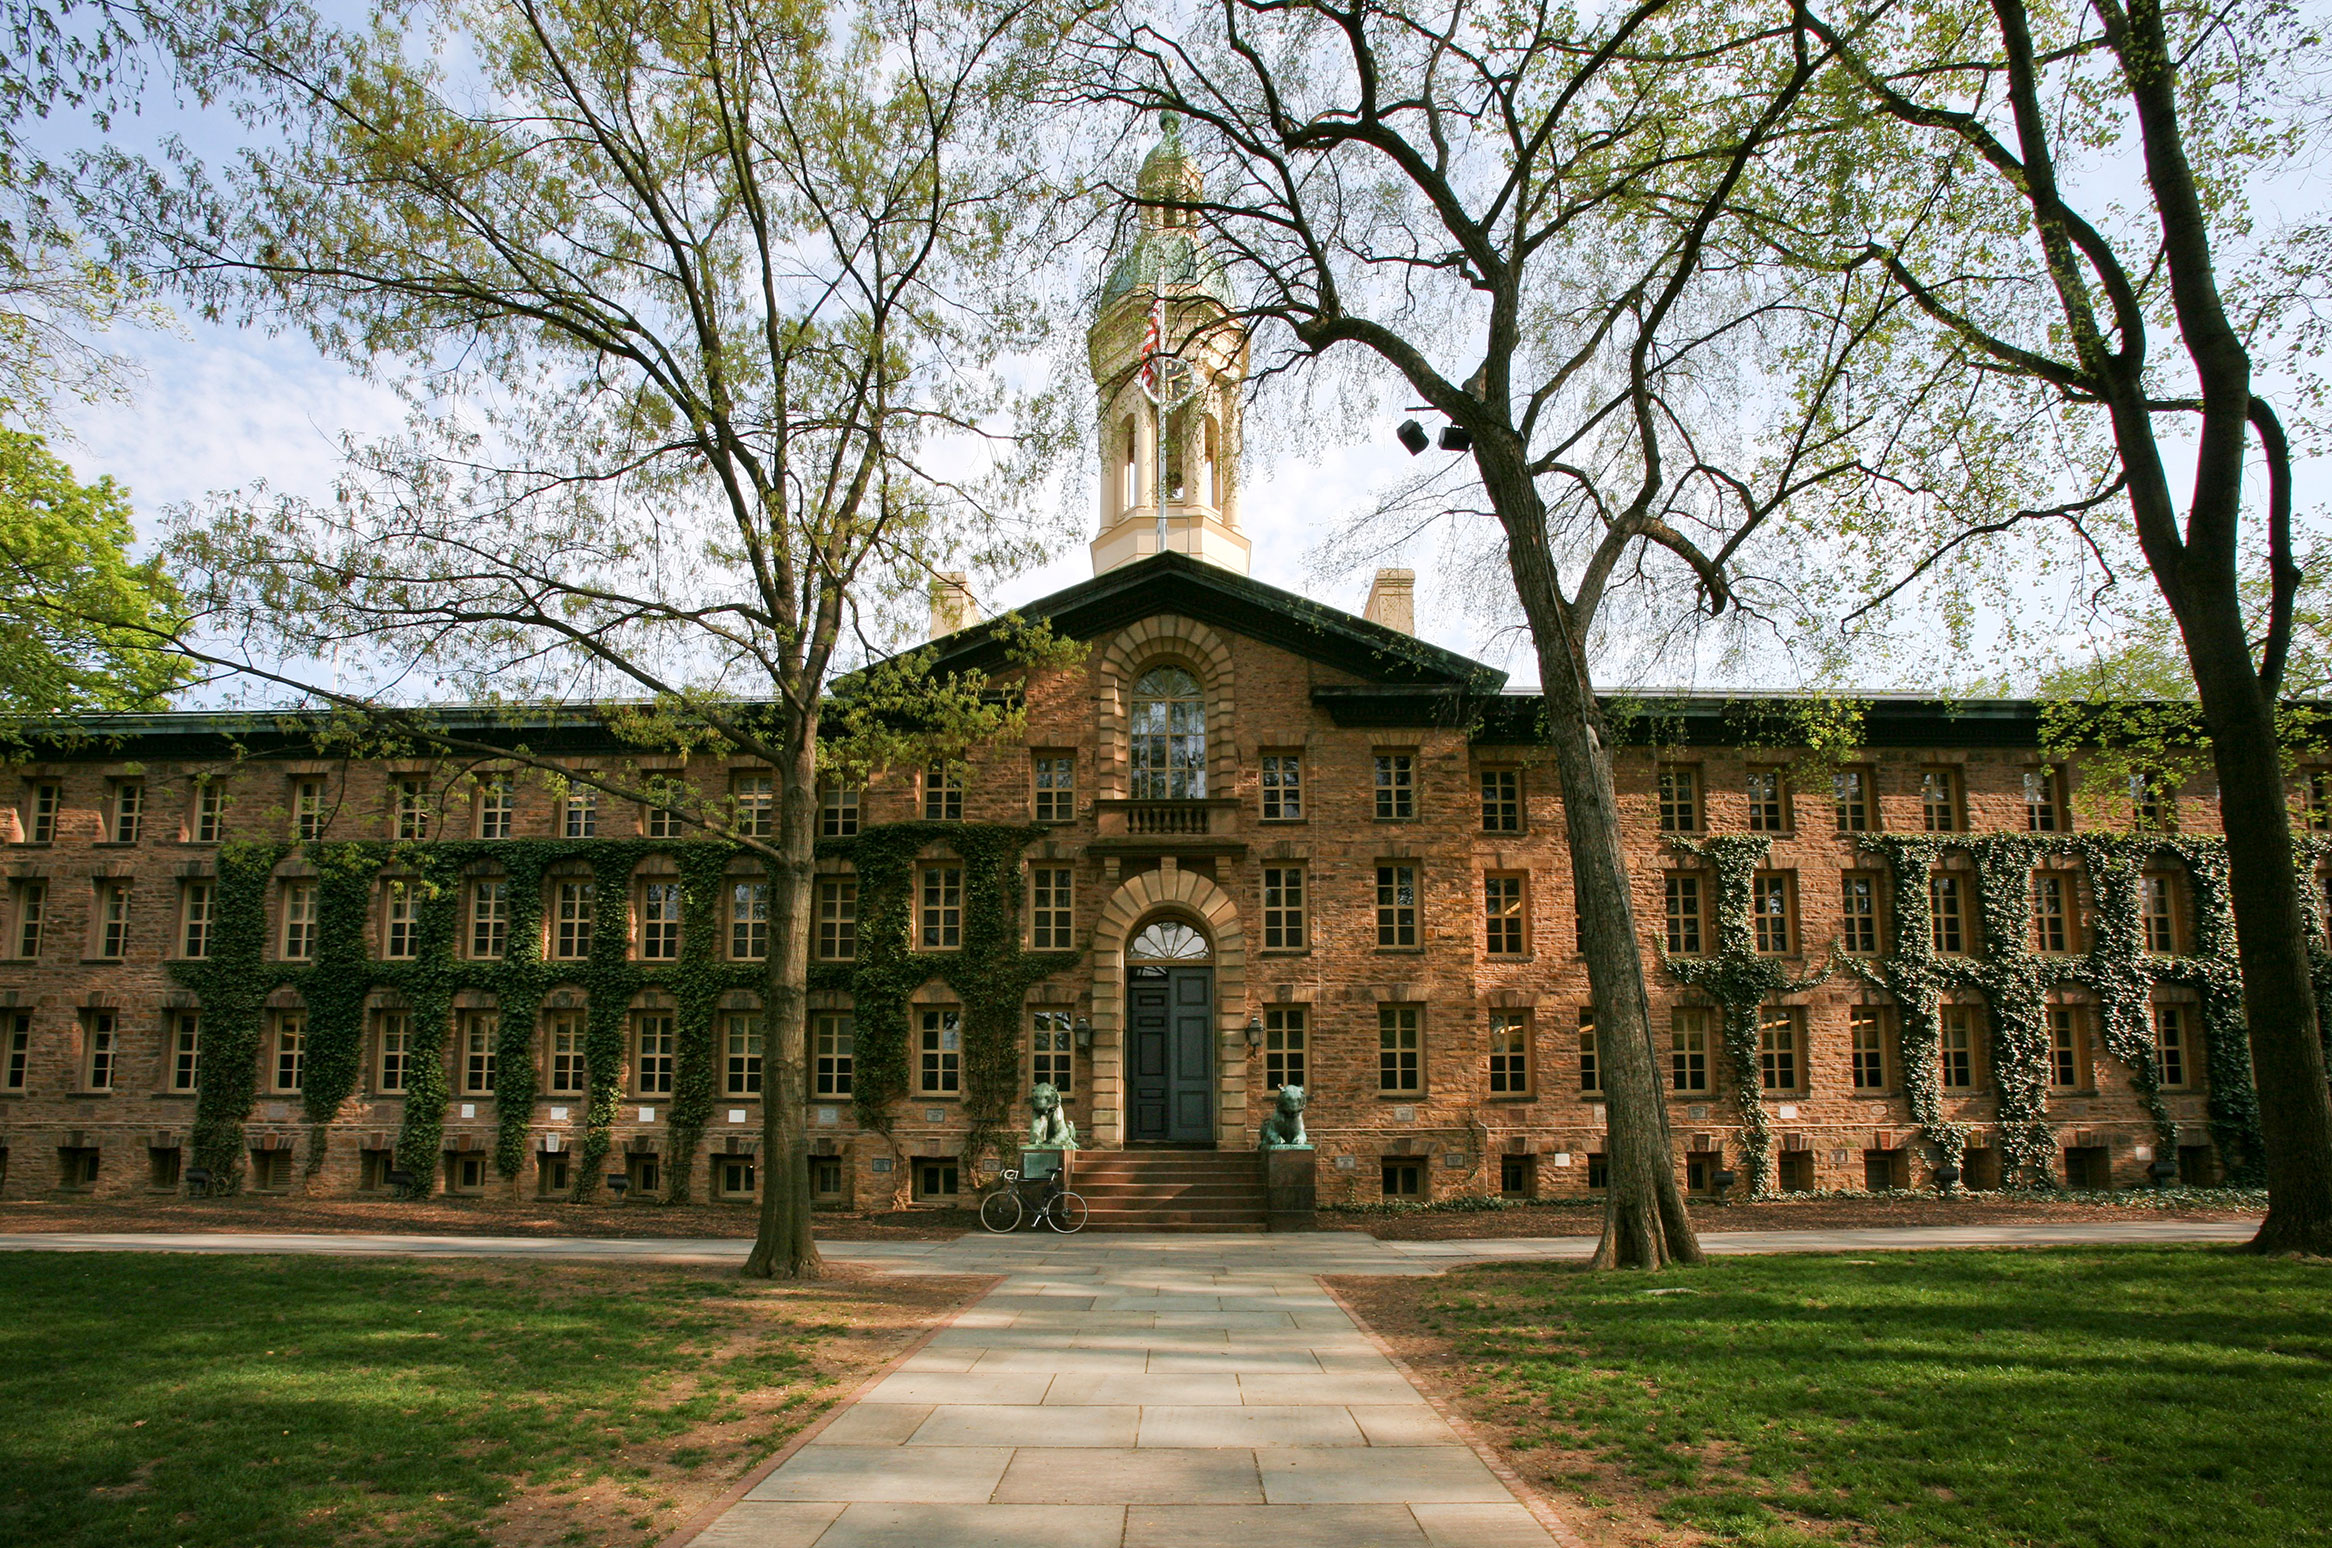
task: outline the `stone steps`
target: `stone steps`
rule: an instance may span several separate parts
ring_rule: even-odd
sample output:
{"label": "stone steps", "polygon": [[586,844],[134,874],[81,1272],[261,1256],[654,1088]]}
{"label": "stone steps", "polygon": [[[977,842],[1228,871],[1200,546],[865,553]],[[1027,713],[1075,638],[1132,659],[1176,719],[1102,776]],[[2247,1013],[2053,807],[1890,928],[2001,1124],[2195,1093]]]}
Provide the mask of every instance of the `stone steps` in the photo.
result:
{"label": "stone steps", "polygon": [[1117,1232],[1165,1231],[1258,1232],[1264,1229],[1266,1199],[1260,1164],[1254,1152],[1132,1151],[1080,1151],[1071,1165],[1071,1186],[1089,1205],[1087,1230]]}

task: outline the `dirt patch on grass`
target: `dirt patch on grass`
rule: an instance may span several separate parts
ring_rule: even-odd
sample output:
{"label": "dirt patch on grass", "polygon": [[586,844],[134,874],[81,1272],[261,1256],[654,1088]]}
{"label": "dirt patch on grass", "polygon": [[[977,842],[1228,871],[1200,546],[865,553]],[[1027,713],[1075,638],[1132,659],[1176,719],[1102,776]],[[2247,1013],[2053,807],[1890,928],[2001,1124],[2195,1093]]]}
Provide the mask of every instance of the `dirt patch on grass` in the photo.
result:
{"label": "dirt patch on grass", "polygon": [[[2126,1203],[2027,1196],[1966,1196],[1962,1197],[1909,1197],[1780,1199],[1719,1205],[1694,1204],[1691,1211],[1696,1230],[1707,1232],[2038,1224],[2138,1219],[2157,1221],[2234,1221],[2258,1219],[2259,1209],[2249,1205]],[[1358,1229],[1387,1240],[1595,1236],[1601,1232],[1600,1204],[1561,1204],[1497,1210],[1431,1210],[1385,1215],[1322,1213],[1323,1225]]]}
{"label": "dirt patch on grass", "polygon": [[[726,1298],[738,1312],[732,1323],[692,1346],[688,1369],[673,1374],[659,1395],[668,1412],[699,1407],[690,1400],[711,1397],[710,1412],[681,1431],[638,1443],[611,1432],[608,1453],[589,1464],[516,1478],[513,1496],[493,1513],[485,1536],[502,1548],[560,1548],[563,1544],[659,1541],[726,1493],[736,1481],[854,1393],[860,1385],[962,1306],[992,1288],[993,1279],[967,1276],[894,1276],[830,1266],[826,1278],[809,1285],[739,1283]],[[766,1357],[773,1329],[798,1329],[800,1359],[772,1364]]]}
{"label": "dirt patch on grass", "polygon": [[[166,1197],[93,1199],[64,1196],[0,1203],[0,1232],[352,1232],[531,1237],[751,1239],[756,1217],[747,1205],[594,1204],[444,1198],[403,1202],[385,1199],[310,1199],[275,1196],[242,1196],[213,1200]],[[977,1224],[972,1211],[914,1211],[817,1215],[814,1234],[825,1240],[950,1240]]]}

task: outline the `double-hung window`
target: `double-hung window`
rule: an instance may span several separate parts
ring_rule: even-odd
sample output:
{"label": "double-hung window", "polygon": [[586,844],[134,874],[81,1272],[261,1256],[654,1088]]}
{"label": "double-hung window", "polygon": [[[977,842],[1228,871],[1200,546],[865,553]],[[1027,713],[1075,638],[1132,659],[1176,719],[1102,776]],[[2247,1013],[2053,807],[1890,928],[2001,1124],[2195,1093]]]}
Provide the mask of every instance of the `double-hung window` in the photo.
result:
{"label": "double-hung window", "polygon": [[1376,867],[1377,944],[1381,948],[1413,948],[1418,944],[1416,878],[1415,867],[1403,864],[1383,864]]}
{"label": "double-hung window", "polygon": [[1305,872],[1301,866],[1264,866],[1262,870],[1263,907],[1263,944],[1265,950],[1303,950],[1307,943]]}
{"label": "double-hung window", "polygon": [[1073,1015],[1067,1009],[1042,1009],[1031,1012],[1031,1055],[1030,1078],[1032,1084],[1050,1083],[1065,1098],[1072,1094],[1074,1080]]}
{"label": "double-hung window", "polygon": [[1705,1092],[1709,1089],[1707,1011],[1697,1007],[1678,1007],[1671,1012],[1671,1063],[1672,1089],[1679,1092]]}
{"label": "double-hung window", "polygon": [[173,1092],[192,1092],[198,1089],[200,1050],[200,1017],[197,1011],[179,1010],[168,1017],[170,1068],[169,1086]]}
{"label": "double-hung window", "polygon": [[512,836],[515,811],[515,789],[508,777],[494,777],[480,786],[477,798],[477,836],[481,839],[507,839]]}
{"label": "double-hung window", "polygon": [[498,1061],[499,1018],[497,1012],[490,1010],[468,1010],[461,1014],[460,1048],[462,1092],[467,1095],[491,1095],[495,1089]]}
{"label": "double-hung window", "polygon": [[1862,1093],[1882,1091],[1887,1087],[1886,1027],[1885,1007],[1860,1004],[1849,1009],[1849,1021],[1852,1089]]}
{"label": "double-hung window", "polygon": [[962,764],[936,763],[929,766],[924,772],[924,821],[960,821],[963,817],[963,798],[964,792]]}
{"label": "double-hung window", "polygon": [[682,919],[682,885],[676,880],[650,880],[643,885],[639,953],[643,961],[676,961],[680,954]]}
{"label": "double-hung window", "polygon": [[921,1011],[918,1032],[918,1092],[927,1096],[955,1096],[961,1091],[961,1011],[955,1007],[933,1007]]}
{"label": "double-hung window", "polygon": [[1408,753],[1377,753],[1374,758],[1375,817],[1380,820],[1407,820],[1415,817],[1414,755]]}
{"label": "double-hung window", "polygon": [[765,838],[773,836],[776,830],[775,780],[771,772],[749,771],[732,776],[735,832],[741,836]]}
{"label": "double-hung window", "polygon": [[1527,951],[1527,924],[1525,912],[1525,877],[1519,873],[1489,873],[1484,878],[1485,952],[1491,955],[1520,956]]}
{"label": "double-hung window", "polygon": [[635,1067],[636,1090],[642,1096],[669,1096],[674,1090],[676,1055],[676,1023],[674,1015],[666,1010],[636,1013],[634,1021]]}
{"label": "double-hung window", "polygon": [[1849,767],[1835,772],[1833,776],[1834,818],[1836,831],[1843,833],[1859,833],[1873,831],[1878,827],[1874,772],[1866,767]]}
{"label": "double-hung window", "polygon": [[1666,948],[1671,955],[1697,955],[1703,951],[1703,919],[1702,878],[1697,874],[1685,872],[1667,872],[1664,879]]}
{"label": "double-hung window", "polygon": [[1268,821],[1296,821],[1304,818],[1302,756],[1298,752],[1264,753],[1261,759],[1261,819]]}
{"label": "double-hung window", "polygon": [[409,879],[392,879],[386,883],[383,902],[384,914],[383,957],[394,960],[409,960],[418,956],[421,896],[420,883]]}
{"label": "double-hung window", "polygon": [[214,919],[216,884],[208,880],[189,880],[181,886],[180,955],[189,959],[202,959],[209,955]]}
{"label": "double-hung window", "polygon": [[1422,1007],[1414,1005],[1381,1005],[1379,1009],[1379,1092],[1388,1095],[1414,1095],[1422,1092]]}
{"label": "double-hung window", "polygon": [[562,880],[555,884],[552,941],[552,957],[562,960],[580,960],[590,957],[595,917],[595,883],[587,880]]}
{"label": "double-hung window", "polygon": [[1070,950],[1073,942],[1073,868],[1039,865],[1030,870],[1031,949],[1036,950]]}
{"label": "double-hung window", "polygon": [[1075,756],[1065,753],[1038,753],[1032,755],[1032,804],[1034,821],[1041,823],[1067,823],[1073,820],[1075,804]]}
{"label": "double-hung window", "polygon": [[730,959],[736,961],[766,961],[770,945],[770,884],[765,881],[734,881],[730,888]]}
{"label": "double-hung window", "polygon": [[1308,1011],[1303,1007],[1273,1007],[1264,1011],[1264,1063],[1267,1089],[1275,1090],[1285,1086],[1304,1086],[1307,1081],[1307,1049]]}
{"label": "double-hung window", "polygon": [[1522,1097],[1531,1094],[1531,1021],[1526,1013],[1502,1011],[1491,1013],[1489,1026],[1488,1089],[1492,1096]]}
{"label": "double-hung window", "polygon": [[111,1090],[114,1083],[115,1066],[119,1051],[119,1014],[111,1010],[94,1010],[85,1013],[85,1048],[83,1089],[94,1092]]}
{"label": "double-hung window", "polygon": [[731,1097],[758,1097],[763,1091],[764,1036],[762,1015],[756,1011],[732,1010],[723,1014],[725,1059],[724,1068],[724,1093]]}
{"label": "double-hung window", "polygon": [[510,911],[508,880],[502,879],[481,879],[473,881],[470,890],[470,957],[482,960],[500,959],[506,953]]}
{"label": "double-hung window", "polygon": [[956,950],[962,946],[963,871],[959,865],[934,865],[923,868],[921,879],[920,922],[920,945],[923,950]]}
{"label": "double-hung window", "polygon": [[405,1093],[410,1087],[413,1052],[410,1014],[399,1009],[384,1008],[376,1013],[376,1041],[377,1045],[376,1090],[379,1094],[396,1095]]}
{"label": "double-hung window", "polygon": [[1700,828],[1697,769],[1685,766],[1665,765],[1657,770],[1659,829],[1665,832],[1693,832]]}
{"label": "double-hung window", "polygon": [[820,1098],[842,1098],[852,1095],[854,1051],[854,1018],[847,1012],[820,1012],[811,1017],[812,1071],[812,1094]]}
{"label": "double-hung window", "polygon": [[1958,872],[1934,871],[1928,878],[1930,914],[1931,947],[1936,953],[1950,955],[1964,954],[1967,949],[1965,909],[1967,878]]}
{"label": "double-hung window", "polygon": [[1514,768],[1491,768],[1480,771],[1482,831],[1507,833],[1521,831],[1523,824],[1522,771]]}
{"label": "double-hung window", "polygon": [[395,809],[394,814],[395,835],[399,840],[408,841],[426,840],[430,835],[430,818],[429,795],[426,779],[417,778],[400,778],[394,784]]}
{"label": "double-hung window", "polygon": [[1747,774],[1747,826],[1751,832],[1783,832],[1789,829],[1789,795],[1785,771],[1775,767],[1752,767]]}
{"label": "double-hung window", "polygon": [[857,884],[854,876],[820,878],[817,884],[817,952],[820,959],[844,961],[856,958]]}
{"label": "double-hung window", "polygon": [[589,1075],[587,1057],[587,1019],[583,1010],[561,1009],[549,1013],[547,1031],[549,1081],[547,1089],[553,1096],[581,1096],[589,1091]]}

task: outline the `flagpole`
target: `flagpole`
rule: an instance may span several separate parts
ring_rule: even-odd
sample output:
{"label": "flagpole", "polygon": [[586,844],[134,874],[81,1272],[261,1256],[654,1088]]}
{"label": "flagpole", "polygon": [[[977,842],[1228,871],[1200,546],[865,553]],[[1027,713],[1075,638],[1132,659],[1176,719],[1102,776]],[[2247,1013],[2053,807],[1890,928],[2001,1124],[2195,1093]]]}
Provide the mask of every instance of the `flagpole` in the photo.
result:
{"label": "flagpole", "polygon": [[[1168,525],[1165,506],[1166,439],[1167,433],[1166,406],[1167,386],[1160,372],[1154,378],[1157,390],[1151,395],[1154,418],[1154,501],[1158,552],[1165,553],[1169,546]],[[1154,297],[1150,327],[1151,358],[1153,365],[1164,344],[1164,318],[1162,284],[1164,256],[1161,252],[1159,280],[1154,283]]]}

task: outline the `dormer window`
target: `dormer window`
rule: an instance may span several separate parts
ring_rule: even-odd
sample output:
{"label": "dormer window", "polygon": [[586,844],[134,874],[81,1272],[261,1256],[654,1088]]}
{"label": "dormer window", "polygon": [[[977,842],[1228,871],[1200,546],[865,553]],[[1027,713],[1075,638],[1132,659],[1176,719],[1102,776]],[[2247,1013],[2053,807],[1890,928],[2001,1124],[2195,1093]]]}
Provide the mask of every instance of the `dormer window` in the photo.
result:
{"label": "dormer window", "polygon": [[1138,800],[1202,799],[1206,794],[1206,750],[1205,709],[1197,679],[1179,667],[1159,666],[1144,674],[1135,684],[1129,727],[1132,797]]}

